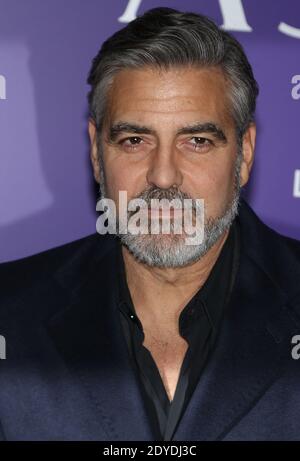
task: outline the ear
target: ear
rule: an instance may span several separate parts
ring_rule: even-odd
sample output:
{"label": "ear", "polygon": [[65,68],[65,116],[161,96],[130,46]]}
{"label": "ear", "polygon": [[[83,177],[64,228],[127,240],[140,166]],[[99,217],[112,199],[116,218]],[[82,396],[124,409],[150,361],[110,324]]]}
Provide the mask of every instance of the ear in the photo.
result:
{"label": "ear", "polygon": [[240,176],[241,186],[243,186],[248,182],[250,174],[254,159],[255,142],[256,136],[256,127],[255,123],[251,123],[248,128],[243,137],[242,149],[243,157],[241,168]]}
{"label": "ear", "polygon": [[94,175],[96,182],[100,183],[100,166],[98,156],[97,138],[96,133],[96,127],[95,122],[91,119],[89,119],[88,124],[88,129],[90,141],[90,156],[92,164]]}

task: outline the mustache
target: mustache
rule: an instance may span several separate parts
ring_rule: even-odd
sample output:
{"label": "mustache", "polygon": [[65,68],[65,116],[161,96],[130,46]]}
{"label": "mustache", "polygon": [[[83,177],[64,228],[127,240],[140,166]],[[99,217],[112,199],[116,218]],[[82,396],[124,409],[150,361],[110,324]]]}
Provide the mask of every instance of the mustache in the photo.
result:
{"label": "mustache", "polygon": [[[181,201],[182,208],[184,205],[184,199],[192,199],[192,209],[196,211],[196,206],[193,197],[186,193],[182,191],[177,187],[172,186],[172,187],[167,189],[163,189],[156,187],[152,186],[141,193],[134,197],[134,199],[143,199],[147,204],[149,208],[151,205],[151,200],[154,199],[160,200],[165,199],[170,201],[174,199]],[[136,211],[132,211],[128,212],[129,218],[136,213]]]}

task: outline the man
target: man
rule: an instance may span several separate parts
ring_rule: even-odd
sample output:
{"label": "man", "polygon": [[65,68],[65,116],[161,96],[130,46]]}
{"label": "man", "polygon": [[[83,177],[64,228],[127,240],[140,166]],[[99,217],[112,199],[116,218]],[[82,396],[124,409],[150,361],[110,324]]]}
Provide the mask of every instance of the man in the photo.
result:
{"label": "man", "polygon": [[[291,350],[300,331],[300,243],[280,235],[262,223],[240,195],[242,187],[247,183],[253,163],[256,131],[254,117],[258,88],[249,63],[239,43],[204,16],[161,7],[149,11],[109,38],[95,58],[88,79],[91,89],[89,94],[90,116],[88,127],[91,143],[91,156],[95,179],[100,185],[101,199],[109,199],[120,209],[120,191],[126,191],[128,203],[140,198],[147,205],[138,217],[145,223],[144,232],[122,231],[120,211],[117,215],[116,235],[94,235],[19,261],[0,265],[1,283],[0,330],[7,342],[7,359],[1,362],[0,385],[0,415],[2,438],[8,440],[295,440],[300,438],[299,364]],[[198,223],[199,199],[204,202],[203,240],[188,246],[186,229],[180,234],[175,232],[175,222],[183,222],[181,213],[188,198],[192,200],[192,224]],[[180,206],[166,213],[166,208],[152,207],[153,199],[179,200]],[[147,219],[157,216],[160,232],[150,233]],[[128,207],[125,212],[127,222],[139,212]],[[171,217],[170,233],[162,233],[162,224]]]}

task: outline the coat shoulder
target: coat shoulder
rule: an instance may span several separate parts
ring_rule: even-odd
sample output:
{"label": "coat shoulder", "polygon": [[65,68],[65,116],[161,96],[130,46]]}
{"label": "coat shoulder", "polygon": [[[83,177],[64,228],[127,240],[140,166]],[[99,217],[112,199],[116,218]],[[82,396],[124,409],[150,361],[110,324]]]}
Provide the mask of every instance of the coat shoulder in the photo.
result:
{"label": "coat shoulder", "polygon": [[300,288],[299,284],[300,276],[300,241],[282,234],[270,227],[261,220],[247,203],[243,201],[239,216],[242,232],[242,250],[272,281],[275,287],[282,293],[297,317],[300,322]]}
{"label": "coat shoulder", "polygon": [[27,292],[50,280],[59,271],[65,267],[69,267],[75,271],[79,269],[84,272],[86,266],[88,266],[92,260],[101,258],[111,246],[112,242],[112,236],[103,236],[95,233],[82,238],[42,252],[20,259],[3,263],[0,264],[0,278],[1,282],[0,303],[0,309],[4,309],[6,305],[10,305],[22,297]]}

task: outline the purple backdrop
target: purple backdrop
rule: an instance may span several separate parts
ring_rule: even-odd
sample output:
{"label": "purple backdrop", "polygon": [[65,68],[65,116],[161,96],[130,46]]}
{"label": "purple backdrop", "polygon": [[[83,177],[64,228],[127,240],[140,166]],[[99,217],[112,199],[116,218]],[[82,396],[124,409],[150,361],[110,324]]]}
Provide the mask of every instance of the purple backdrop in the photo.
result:
{"label": "purple backdrop", "polygon": [[102,41],[134,17],[134,13],[141,14],[151,7],[166,6],[207,14],[233,33],[245,47],[260,87],[257,115],[258,131],[256,158],[251,180],[245,191],[245,197],[265,222],[284,234],[300,239],[300,157],[299,153],[300,103],[300,2],[296,0],[273,1],[269,0],[158,0],[116,0],[112,2],[71,0],[0,0],[0,261],[12,260],[50,248],[95,232],[96,214],[95,207],[96,197],[89,159],[87,128],[86,78],[92,57],[97,53]]}

